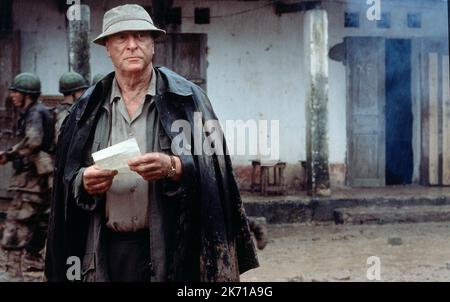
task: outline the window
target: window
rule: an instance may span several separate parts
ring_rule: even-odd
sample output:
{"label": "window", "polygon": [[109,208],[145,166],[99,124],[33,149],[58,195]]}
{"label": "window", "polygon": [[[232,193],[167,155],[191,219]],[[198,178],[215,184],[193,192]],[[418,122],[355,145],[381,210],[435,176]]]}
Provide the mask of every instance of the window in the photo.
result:
{"label": "window", "polygon": [[359,13],[355,12],[345,12],[345,27],[349,27],[358,28],[359,26]]}
{"label": "window", "polygon": [[198,24],[209,24],[210,22],[210,9],[208,8],[195,8],[195,23]]}
{"label": "window", "polygon": [[381,20],[377,21],[377,27],[380,28],[390,28],[391,26],[391,17],[390,13],[382,13],[381,16]]}
{"label": "window", "polygon": [[0,31],[11,31],[12,29],[12,0],[0,0]]}
{"label": "window", "polygon": [[171,7],[173,8],[169,8],[169,9],[166,16],[166,20],[168,24],[175,24],[179,25],[183,22],[181,22],[182,12],[181,7]]}
{"label": "window", "polygon": [[419,13],[408,13],[407,16],[407,24],[408,28],[421,28],[421,14]]}

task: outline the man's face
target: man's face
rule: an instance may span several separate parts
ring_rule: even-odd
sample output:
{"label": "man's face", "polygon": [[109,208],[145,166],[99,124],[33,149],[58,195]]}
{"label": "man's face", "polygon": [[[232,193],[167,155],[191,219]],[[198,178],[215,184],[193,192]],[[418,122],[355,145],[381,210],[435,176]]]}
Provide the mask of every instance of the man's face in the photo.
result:
{"label": "man's face", "polygon": [[25,99],[25,95],[20,92],[16,91],[11,91],[10,94],[11,99],[14,106],[18,108],[20,108],[23,106]]}
{"label": "man's face", "polygon": [[154,44],[152,36],[149,32],[133,31],[126,31],[118,33],[107,38],[106,43],[106,47],[108,55],[111,59],[116,69],[117,69],[123,72],[137,72],[145,70],[151,63],[154,53]]}
{"label": "man's face", "polygon": [[77,99],[83,94],[85,90],[83,89],[81,90],[79,90],[74,93],[75,100],[76,99]]}

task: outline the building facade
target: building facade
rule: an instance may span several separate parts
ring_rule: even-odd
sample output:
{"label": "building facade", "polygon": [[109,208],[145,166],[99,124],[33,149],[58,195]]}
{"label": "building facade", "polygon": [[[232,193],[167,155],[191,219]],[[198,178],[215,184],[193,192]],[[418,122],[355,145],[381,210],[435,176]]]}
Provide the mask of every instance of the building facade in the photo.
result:
{"label": "building facade", "polygon": [[[422,183],[428,185],[450,185],[450,107],[448,61],[448,0],[380,0],[369,4],[364,0],[308,1],[254,1],[174,0],[160,16],[166,16],[164,22],[155,17],[157,23],[163,23],[170,34],[167,39],[158,43],[156,62],[173,68],[206,89],[221,123],[241,121],[249,127],[256,121],[258,137],[279,144],[279,159],[287,163],[286,178],[288,186],[293,189],[301,189],[305,181],[304,163],[307,159],[308,77],[306,63],[309,55],[305,52],[307,11],[312,8],[324,11],[327,19],[328,72],[327,126],[328,160],[331,186],[382,186],[394,184]],[[12,109],[7,100],[7,87],[17,72],[31,71],[41,77],[44,98],[50,101],[58,98],[58,77],[69,69],[67,4],[63,1],[41,0],[2,1],[0,44],[0,116],[2,125],[1,144],[8,145],[13,138]],[[230,149],[238,178],[243,188],[249,187],[251,160],[262,156],[258,147],[256,153],[249,150],[243,154]],[[125,1],[89,1],[80,1],[90,8],[91,40],[101,32],[102,17],[105,11]],[[90,44],[90,74],[109,73],[113,69],[103,47]],[[158,1],[142,0],[136,2],[153,11]],[[271,121],[278,121],[279,131],[271,132]],[[267,132],[259,121],[268,121],[269,128]],[[3,169],[1,177],[8,180],[8,172]],[[250,149],[250,141],[246,138],[246,148]],[[2,182],[0,189],[4,190],[7,184]]]}

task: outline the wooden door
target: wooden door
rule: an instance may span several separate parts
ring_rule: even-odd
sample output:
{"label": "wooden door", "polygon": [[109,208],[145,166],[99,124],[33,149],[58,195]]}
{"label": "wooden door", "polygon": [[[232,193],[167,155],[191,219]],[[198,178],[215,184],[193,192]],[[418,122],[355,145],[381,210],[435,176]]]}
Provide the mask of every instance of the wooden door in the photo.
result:
{"label": "wooden door", "polygon": [[[20,38],[19,33],[4,33],[0,32],[0,116],[0,150],[6,150],[14,144],[14,132],[16,117],[16,113],[8,97],[9,93],[8,89],[11,84],[14,77],[19,71]],[[12,167],[10,163],[0,167],[0,199],[10,197],[10,195],[7,191],[8,185],[9,187],[12,173]]]}
{"label": "wooden door", "polygon": [[347,160],[348,172],[347,179],[348,185],[355,187],[363,186],[374,187],[385,185],[385,117],[384,113],[385,101],[385,47],[384,39],[373,37],[350,37],[345,39],[346,53],[347,88],[347,127],[348,147]]}
{"label": "wooden door", "polygon": [[207,34],[195,34],[173,33],[172,34],[168,34],[162,39],[155,42],[155,53],[154,64],[157,66],[164,66],[173,70],[201,87],[206,91],[206,72],[207,38]]}
{"label": "wooden door", "polygon": [[422,143],[421,158],[421,183],[431,185],[450,185],[450,110],[449,81],[449,60],[448,41],[444,38],[439,40],[422,39],[419,44],[421,57],[420,67],[421,81],[421,114],[422,134],[421,139]]}

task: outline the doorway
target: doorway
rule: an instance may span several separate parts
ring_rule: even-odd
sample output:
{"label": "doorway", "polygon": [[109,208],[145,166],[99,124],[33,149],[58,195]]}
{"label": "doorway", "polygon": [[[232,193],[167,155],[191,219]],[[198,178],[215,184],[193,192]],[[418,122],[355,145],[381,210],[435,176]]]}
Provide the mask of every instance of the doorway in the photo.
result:
{"label": "doorway", "polygon": [[385,143],[385,117],[384,113],[385,103],[385,39],[378,37],[346,37],[345,42],[346,55],[345,59],[347,78],[347,151],[347,185],[354,187],[380,187],[385,186],[385,156],[386,150]]}
{"label": "doorway", "polygon": [[206,91],[207,50],[207,34],[175,33],[169,33],[155,42],[155,50],[154,65],[159,66],[164,66],[176,72],[199,86]]}
{"label": "doorway", "polygon": [[385,124],[386,142],[386,167],[385,169],[386,185],[398,185],[411,184],[413,172],[413,157],[412,138],[413,120],[412,107],[411,84],[411,40],[405,39],[387,39],[385,43],[385,112],[386,120]]}
{"label": "doorway", "polygon": [[380,37],[345,37],[347,83],[348,84],[347,111],[347,150],[347,185],[355,187],[375,187],[399,184],[412,184],[414,166],[413,151],[413,136],[412,89],[411,39],[387,39]]}

